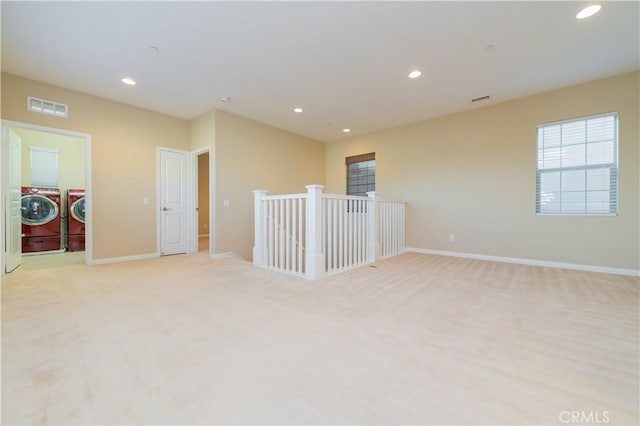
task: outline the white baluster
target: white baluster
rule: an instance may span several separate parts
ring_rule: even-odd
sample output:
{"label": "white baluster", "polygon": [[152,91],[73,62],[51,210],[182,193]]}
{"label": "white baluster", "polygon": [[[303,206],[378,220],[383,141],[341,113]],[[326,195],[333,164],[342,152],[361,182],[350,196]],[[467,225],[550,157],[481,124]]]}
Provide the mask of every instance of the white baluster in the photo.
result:
{"label": "white baluster", "polygon": [[379,200],[377,198],[376,192],[372,191],[367,193],[367,196],[371,199],[369,200],[368,217],[368,262],[376,262],[380,257],[380,241],[379,239],[380,235],[378,211]]}
{"label": "white baluster", "polygon": [[360,219],[359,206],[360,200],[356,200],[352,202],[354,206],[352,214],[354,215],[354,263],[357,264],[359,263],[360,246],[359,242],[360,238]]}
{"label": "white baluster", "polygon": [[274,213],[275,205],[273,199],[268,201],[269,208],[269,212],[268,217],[269,221],[269,245],[268,243],[269,251],[269,260],[268,267],[275,267],[274,260],[274,251],[275,247],[274,234],[275,222]]}
{"label": "white baluster", "polygon": [[293,245],[292,249],[291,270],[298,273],[297,253],[297,249],[299,245],[297,234],[297,211],[298,199],[292,199],[292,209],[291,214],[292,224],[291,228],[292,236],[292,245]]}
{"label": "white baluster", "polygon": [[278,261],[278,265],[280,269],[284,269],[284,250],[285,246],[284,241],[284,200],[280,199],[278,202],[279,206],[279,211],[278,232],[279,240]]}
{"label": "white baluster", "polygon": [[298,246],[298,264],[299,272],[302,273],[304,272],[303,252],[306,242],[303,238],[304,217],[305,211],[304,199],[298,199],[298,233],[299,237]]}
{"label": "white baluster", "polygon": [[338,224],[339,220],[338,215],[338,200],[334,199],[332,202],[333,206],[333,245],[332,252],[333,266],[333,270],[338,269]]}
{"label": "white baluster", "polygon": [[290,208],[291,199],[285,200],[286,216],[285,229],[284,227],[285,237],[285,268],[288,272],[290,269],[290,255],[291,247],[290,218],[290,214],[291,206]]}

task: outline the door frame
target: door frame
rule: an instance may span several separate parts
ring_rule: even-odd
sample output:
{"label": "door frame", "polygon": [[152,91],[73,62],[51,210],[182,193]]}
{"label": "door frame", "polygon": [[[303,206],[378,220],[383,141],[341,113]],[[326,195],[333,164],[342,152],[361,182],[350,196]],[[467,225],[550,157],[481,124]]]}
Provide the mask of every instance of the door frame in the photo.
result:
{"label": "door frame", "polygon": [[[20,151],[17,159],[20,163],[17,168],[18,168],[19,177],[18,188],[21,187],[22,170],[22,143],[21,139],[13,130],[13,128],[2,126],[2,143],[3,155],[0,155],[0,180],[6,183],[3,187],[5,190],[2,194],[0,204],[6,203],[6,211],[1,209],[3,222],[0,228],[0,240],[4,246],[0,249],[1,257],[0,265],[3,274],[10,273],[21,265],[22,251],[21,237],[22,233],[22,226],[21,222],[17,231],[20,237],[19,247],[13,246],[13,240],[16,236],[13,227],[14,204],[10,194],[10,186],[15,192],[15,182],[10,175],[17,171],[13,169],[15,157],[10,154],[13,148],[11,140],[13,135],[17,139]],[[8,268],[10,260],[17,263],[10,268]],[[14,249],[19,249],[19,254],[14,253]],[[6,174],[2,174],[2,167],[3,167]]]}
{"label": "door frame", "polygon": [[[76,137],[84,140],[85,176],[85,216],[86,220],[85,227],[85,264],[93,264],[93,224],[92,164],[91,160],[92,156],[92,136],[90,134],[64,129],[42,126],[33,124],[1,119],[0,123],[2,127],[17,128]],[[0,187],[2,200],[0,204],[4,218],[8,207],[4,205],[7,189],[5,181]],[[7,237],[5,226],[3,222],[2,242],[1,255],[2,271],[4,271],[5,253],[5,240]],[[0,157],[4,157],[5,153],[5,144],[2,142],[1,153]]]}
{"label": "door frame", "polygon": [[[193,253],[193,237],[190,232],[193,226],[193,215],[188,212],[196,212],[196,220],[195,225],[197,230],[197,211],[195,211],[197,203],[197,191],[194,195],[193,170],[193,157],[189,151],[173,148],[160,146],[156,146],[156,242],[156,256],[162,256],[162,236],[161,199],[162,195],[161,192],[162,178],[161,151],[167,151],[186,155],[187,179],[186,190],[187,204],[186,223],[187,253]],[[196,239],[195,251],[197,252],[197,237]]]}
{"label": "door frame", "polygon": [[198,252],[198,239],[199,235],[198,224],[198,196],[199,192],[198,185],[198,156],[207,153],[209,156],[209,174],[208,172],[209,187],[208,202],[209,206],[208,229],[209,244],[208,251],[209,257],[214,251],[214,245],[213,212],[213,195],[212,163],[211,146],[205,146],[190,152],[190,159],[192,166],[192,172],[193,204],[191,219],[192,226],[190,231],[192,236],[196,237],[192,239],[191,252]]}

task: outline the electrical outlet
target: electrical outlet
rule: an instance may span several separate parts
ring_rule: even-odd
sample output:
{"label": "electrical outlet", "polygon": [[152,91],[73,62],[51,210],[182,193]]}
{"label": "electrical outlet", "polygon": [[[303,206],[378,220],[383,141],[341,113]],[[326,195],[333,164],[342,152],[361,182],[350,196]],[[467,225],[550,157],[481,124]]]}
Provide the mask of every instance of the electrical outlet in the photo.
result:
{"label": "electrical outlet", "polygon": [[449,236],[449,240],[450,242],[454,242],[455,241],[455,237],[454,234],[450,234]]}
{"label": "electrical outlet", "polygon": [[230,200],[223,200],[223,206],[227,207],[230,206]]}

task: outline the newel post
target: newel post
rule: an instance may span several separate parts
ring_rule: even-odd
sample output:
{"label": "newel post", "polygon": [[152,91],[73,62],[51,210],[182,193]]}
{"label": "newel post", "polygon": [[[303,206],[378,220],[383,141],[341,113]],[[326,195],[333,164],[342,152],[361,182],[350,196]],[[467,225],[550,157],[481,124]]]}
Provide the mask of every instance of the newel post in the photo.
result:
{"label": "newel post", "polygon": [[368,248],[367,257],[369,262],[374,262],[378,260],[380,256],[380,244],[379,221],[379,201],[376,192],[372,191],[367,193],[367,195],[370,199],[368,215],[368,233],[367,237],[368,241]]}
{"label": "newel post", "polygon": [[266,195],[268,191],[264,190],[254,190],[254,236],[253,259],[253,264],[256,266],[265,266],[265,257],[264,259],[265,244],[264,237],[265,233],[263,228],[265,223],[264,210],[262,205],[263,199]]}
{"label": "newel post", "polygon": [[307,185],[306,222],[306,274],[309,279],[316,280],[322,278],[325,274],[325,268],[324,255],[322,251],[322,189],[325,187],[321,185]]}

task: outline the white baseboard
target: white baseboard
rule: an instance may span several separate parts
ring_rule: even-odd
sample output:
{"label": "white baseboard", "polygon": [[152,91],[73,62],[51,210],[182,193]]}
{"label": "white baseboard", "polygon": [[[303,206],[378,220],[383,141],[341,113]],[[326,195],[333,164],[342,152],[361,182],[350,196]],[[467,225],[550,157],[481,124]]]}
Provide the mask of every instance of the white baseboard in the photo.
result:
{"label": "white baseboard", "polygon": [[88,264],[91,265],[96,265],[117,263],[133,261],[142,260],[160,257],[159,253],[155,252],[156,253],[150,253],[137,255],[117,257],[96,259],[91,260]]}
{"label": "white baseboard", "polygon": [[67,249],[59,249],[57,250],[52,250],[41,252],[31,252],[23,253],[20,255],[24,257],[29,256],[37,256],[54,254],[58,254],[65,253]]}
{"label": "white baseboard", "polygon": [[418,248],[406,247],[404,251],[428,254],[455,257],[518,264],[556,268],[577,270],[629,276],[640,277],[640,270],[608,267],[591,265],[587,265],[547,261],[531,259],[506,257],[446,251]]}
{"label": "white baseboard", "polygon": [[223,252],[225,253],[210,254],[209,257],[211,259],[235,258],[241,260],[245,260],[245,259],[241,257],[241,256],[234,252]]}

